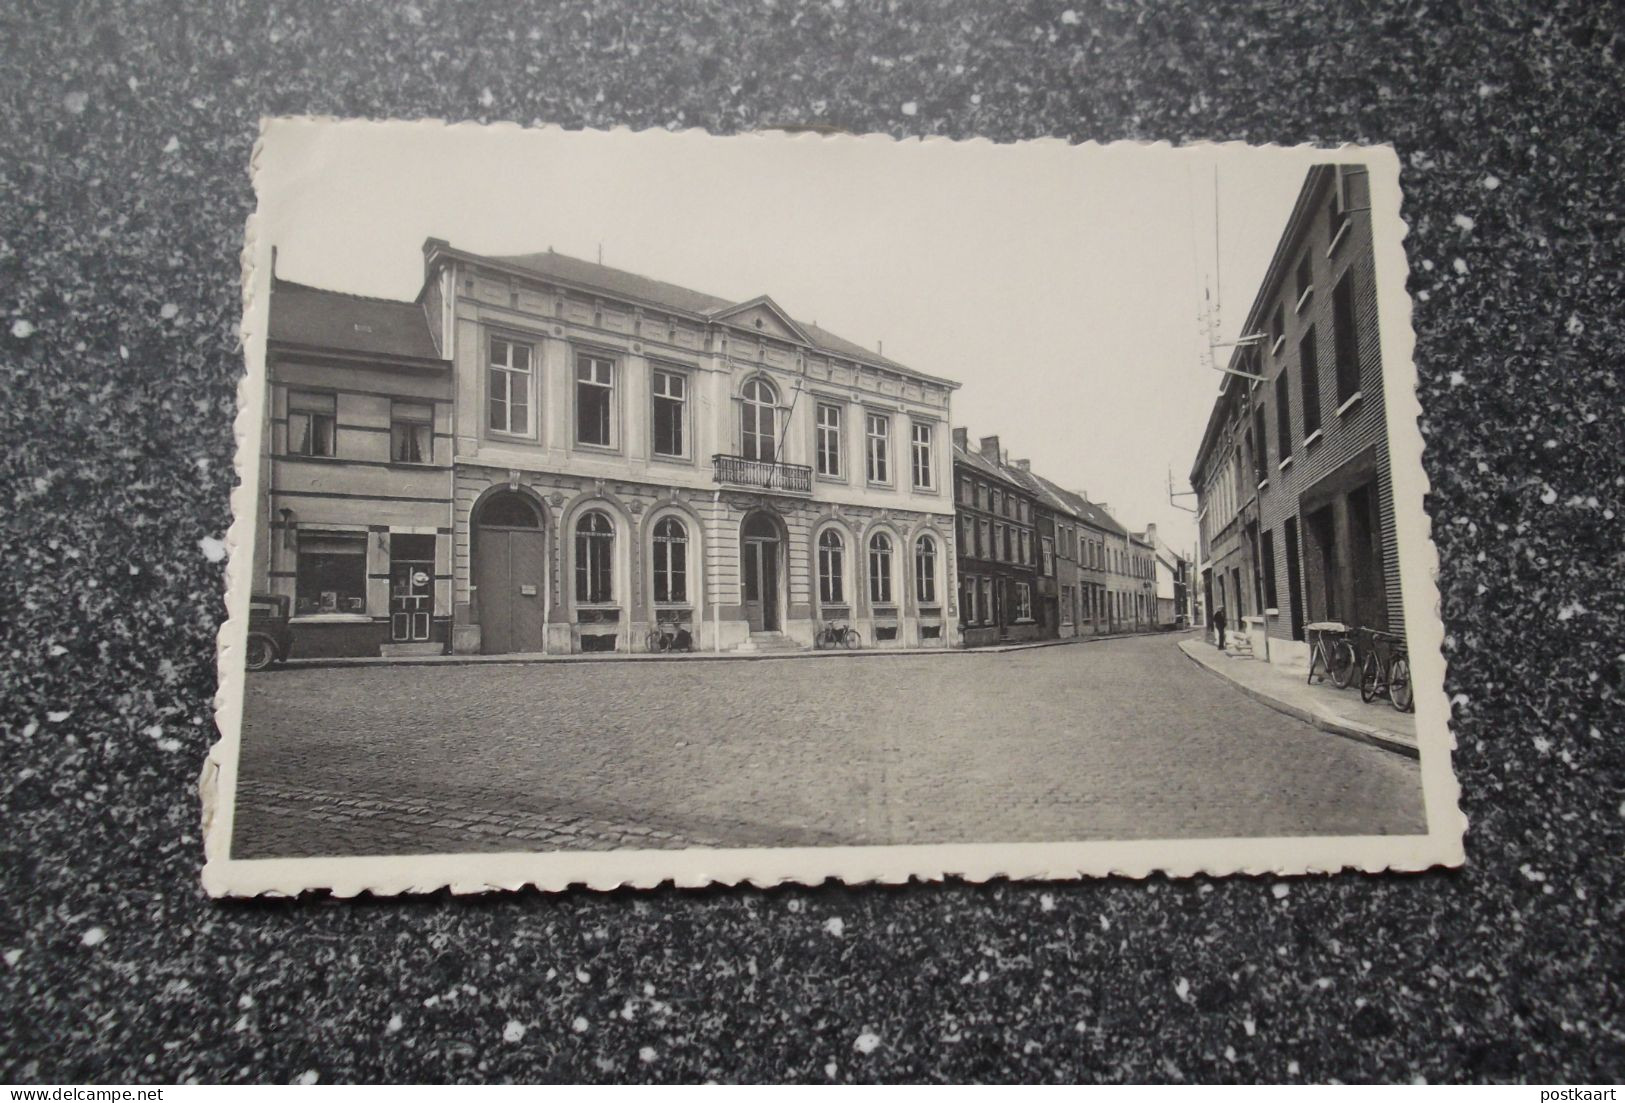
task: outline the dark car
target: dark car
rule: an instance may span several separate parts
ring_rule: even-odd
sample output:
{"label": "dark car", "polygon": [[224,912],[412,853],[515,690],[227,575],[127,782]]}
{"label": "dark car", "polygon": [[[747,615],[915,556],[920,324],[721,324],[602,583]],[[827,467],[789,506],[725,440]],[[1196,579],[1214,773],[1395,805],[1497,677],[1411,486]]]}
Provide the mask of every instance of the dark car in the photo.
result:
{"label": "dark car", "polygon": [[290,600],[287,596],[258,594],[251,597],[249,628],[246,646],[245,668],[250,671],[259,671],[287,660],[292,650],[292,631],[289,625],[289,610]]}

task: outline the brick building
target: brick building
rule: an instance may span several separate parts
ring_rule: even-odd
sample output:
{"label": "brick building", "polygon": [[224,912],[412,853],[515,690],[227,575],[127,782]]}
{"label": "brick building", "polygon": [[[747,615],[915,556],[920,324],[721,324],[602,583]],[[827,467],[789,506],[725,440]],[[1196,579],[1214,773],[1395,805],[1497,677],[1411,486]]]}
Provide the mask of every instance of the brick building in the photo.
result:
{"label": "brick building", "polygon": [[953,429],[955,502],[957,512],[960,634],[965,647],[1041,638],[1043,628],[1037,603],[1039,555],[1035,496],[1020,471],[1007,463],[998,436],[982,436],[975,450],[970,449],[967,430],[961,427]]}
{"label": "brick building", "polygon": [[822,623],[850,623],[870,646],[948,646],[957,616],[948,401],[957,384],[924,374],[792,317],[766,296],[736,302],[551,252],[499,257],[476,255],[432,238],[425,243],[424,305],[435,339],[455,365],[453,645],[458,652],[641,650],[653,626],[687,629],[705,651],[809,647]]}
{"label": "brick building", "polygon": [[1198,496],[1207,608],[1226,608],[1232,628],[1246,626],[1255,652],[1282,662],[1307,661],[1304,625],[1323,620],[1403,632],[1391,475],[1386,428],[1367,174],[1363,167],[1322,165],[1309,170],[1242,332],[1262,336],[1237,348],[1231,366],[1261,379],[1226,374],[1191,477]]}
{"label": "brick building", "polygon": [[254,590],[289,597],[295,654],[302,657],[443,653],[451,638],[451,365],[441,357],[421,305],[337,293],[276,279],[272,276],[267,347],[267,388],[258,475],[260,521],[254,554]]}

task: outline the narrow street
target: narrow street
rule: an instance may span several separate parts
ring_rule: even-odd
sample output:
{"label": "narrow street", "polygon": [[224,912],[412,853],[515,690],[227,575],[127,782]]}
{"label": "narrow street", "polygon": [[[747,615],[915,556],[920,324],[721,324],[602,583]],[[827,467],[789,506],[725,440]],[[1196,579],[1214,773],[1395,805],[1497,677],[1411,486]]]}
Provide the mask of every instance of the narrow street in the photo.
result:
{"label": "narrow street", "polygon": [[234,857],[702,846],[783,846],[1339,834],[1405,834],[1426,830],[1416,761],[1329,734],[1259,704],[1181,655],[1174,636],[1153,636],[997,654],[864,657],[809,661],[466,665],[286,670],[248,676]]}

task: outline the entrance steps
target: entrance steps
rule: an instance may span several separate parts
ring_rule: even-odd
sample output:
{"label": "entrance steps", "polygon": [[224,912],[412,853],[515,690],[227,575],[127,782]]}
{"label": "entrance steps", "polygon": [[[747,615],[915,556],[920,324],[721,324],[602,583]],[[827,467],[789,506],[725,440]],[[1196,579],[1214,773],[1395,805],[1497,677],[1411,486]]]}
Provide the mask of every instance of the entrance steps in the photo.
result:
{"label": "entrance steps", "polygon": [[388,658],[414,656],[441,655],[446,651],[442,643],[430,641],[420,642],[388,643],[382,644],[380,648],[381,657]]}
{"label": "entrance steps", "polygon": [[1226,653],[1233,657],[1254,658],[1254,651],[1250,638],[1244,634],[1227,634],[1226,647]]}
{"label": "entrance steps", "polygon": [[760,654],[794,652],[803,650],[800,645],[780,631],[752,632],[745,642],[735,649],[736,654]]}

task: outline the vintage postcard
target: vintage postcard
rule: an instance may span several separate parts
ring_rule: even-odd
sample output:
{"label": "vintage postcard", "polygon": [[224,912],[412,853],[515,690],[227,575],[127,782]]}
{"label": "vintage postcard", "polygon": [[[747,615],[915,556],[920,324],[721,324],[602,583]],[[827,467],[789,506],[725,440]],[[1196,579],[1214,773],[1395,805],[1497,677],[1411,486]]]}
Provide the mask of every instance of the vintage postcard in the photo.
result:
{"label": "vintage postcard", "polygon": [[246,353],[215,745],[203,775],[207,890],[232,895],[807,882],[1413,870],[1463,861],[1419,429],[1397,156],[1392,149],[965,142],[775,133],[742,136],[285,118],[266,122],[251,168],[258,201],[243,257]]}

